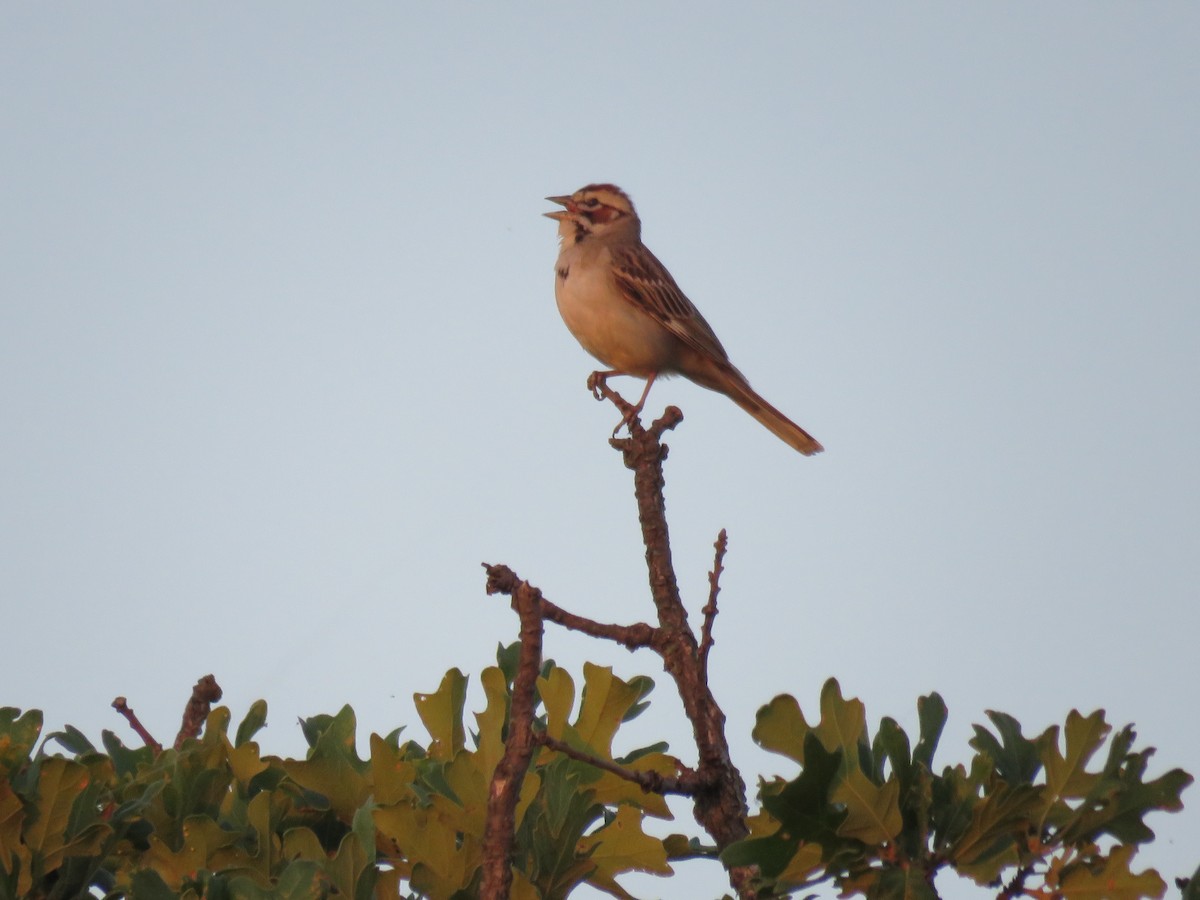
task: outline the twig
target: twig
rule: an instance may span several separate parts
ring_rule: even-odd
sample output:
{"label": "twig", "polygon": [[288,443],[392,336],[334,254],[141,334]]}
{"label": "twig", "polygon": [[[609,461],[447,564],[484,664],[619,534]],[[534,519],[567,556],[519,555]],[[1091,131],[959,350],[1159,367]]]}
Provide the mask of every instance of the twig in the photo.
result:
{"label": "twig", "polygon": [[717,599],[720,589],[719,579],[724,570],[723,561],[727,547],[727,531],[722,528],[714,545],[715,551],[714,566],[709,575],[710,590],[707,603],[702,609],[703,618],[699,651],[701,668],[707,675],[707,668],[709,652],[714,644],[713,631],[714,621],[718,611]]}
{"label": "twig", "polygon": [[643,622],[626,625],[602,623],[569,612],[545,600],[544,605],[544,618],[566,628],[596,637],[604,638],[622,645],[631,652],[641,648],[656,648],[662,645],[663,637],[661,630]]}
{"label": "twig", "polygon": [[483,846],[482,882],[479,895],[482,900],[504,900],[509,896],[512,880],[511,857],[514,849],[515,811],[523,781],[532,759],[536,682],[541,668],[543,629],[540,592],[526,581],[515,581],[515,574],[506,567],[485,566],[488,572],[487,593],[491,594],[499,592],[509,595],[520,620],[520,642],[518,667],[513,686],[509,726],[504,755],[497,764],[490,783]]}
{"label": "twig", "polygon": [[[609,640],[622,645],[631,651],[645,647],[654,648],[662,643],[660,630],[646,623],[636,623],[632,625],[621,625],[610,623],[603,623],[566,611],[541,595],[541,614],[544,621],[549,621],[568,629],[592,636]],[[489,585],[495,585],[495,592],[511,595],[522,582],[519,576],[504,564],[495,565],[482,563],[489,576]]]}
{"label": "twig", "polygon": [[211,708],[211,704],[221,699],[223,693],[214,676],[210,674],[199,679],[194,687],[182,717],[181,725],[174,744],[176,750],[180,749],[187,739],[199,737]]}
{"label": "twig", "polygon": [[131,727],[143,741],[144,745],[151,748],[156,756],[162,752],[162,745],[157,742],[139,720],[131,707],[129,707],[124,696],[118,696],[111,704],[113,708],[125,718]]}
{"label": "twig", "polygon": [[699,778],[695,772],[681,765],[682,773],[676,777],[665,776],[653,771],[638,771],[574,748],[544,732],[538,732],[533,736],[536,742],[576,760],[589,764],[640,786],[644,791],[661,795],[674,794],[688,796],[694,795],[700,787]]}

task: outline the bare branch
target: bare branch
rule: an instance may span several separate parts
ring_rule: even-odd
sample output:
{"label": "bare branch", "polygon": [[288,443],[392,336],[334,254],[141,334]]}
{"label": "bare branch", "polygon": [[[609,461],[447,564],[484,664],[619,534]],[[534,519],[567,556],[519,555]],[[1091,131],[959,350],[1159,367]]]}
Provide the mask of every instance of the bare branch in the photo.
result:
{"label": "bare branch", "polygon": [[628,626],[598,622],[566,611],[552,603],[545,601],[543,606],[545,618],[568,629],[613,641],[622,645],[631,651],[644,647],[656,648],[662,643],[662,637],[660,630],[646,623],[636,623]]}
{"label": "bare branch", "polygon": [[541,668],[543,629],[540,592],[526,581],[517,581],[514,573],[505,566],[488,567],[487,593],[501,592],[510,595],[520,621],[520,642],[518,667],[513,686],[509,728],[503,756],[497,764],[490,785],[483,847],[482,882],[479,896],[484,900],[507,900],[511,888],[512,878],[511,856],[514,848],[515,810],[524,778],[532,760],[536,681]]}
{"label": "bare branch", "polygon": [[[622,453],[624,464],[634,472],[635,493],[645,549],[650,588],[663,644],[655,648],[663,658],[664,667],[673,679],[691,727],[699,756],[697,774],[705,788],[694,795],[694,815],[721,849],[748,836],[746,791],[744,782],[731,757],[725,731],[725,717],[710,690],[696,637],[689,625],[674,572],[665,507],[663,464],[667,455],[667,447],[661,443],[661,435],[683,421],[681,412],[672,406],[646,430],[635,416],[629,422],[630,438],[609,442]],[[730,882],[742,900],[750,900],[757,896],[753,883],[757,873],[751,868],[734,868],[729,871]]]}
{"label": "bare branch", "polygon": [[220,700],[223,693],[214,676],[210,674],[199,679],[185,708],[180,728],[174,744],[175,749],[179,750],[187,739],[198,737],[211,709],[211,704]]}
{"label": "bare branch", "polygon": [[723,561],[727,547],[727,532],[722,528],[714,545],[715,551],[714,566],[709,575],[710,590],[707,603],[702,610],[703,618],[699,651],[701,668],[707,676],[708,655],[714,642],[713,633],[714,620],[717,614],[717,599],[720,589],[719,579],[724,570]]}
{"label": "bare branch", "polygon": [[111,703],[112,707],[125,717],[131,727],[143,741],[144,745],[151,748],[156,756],[162,752],[162,745],[157,742],[139,720],[131,707],[129,707],[124,696],[119,696]]}
{"label": "bare branch", "polygon": [[[567,611],[541,596],[541,612],[543,620],[552,622],[568,629],[621,644],[631,651],[646,647],[655,648],[661,644],[662,637],[658,629],[646,623],[636,623],[632,625],[623,625],[599,622]],[[508,566],[482,563],[489,575],[489,593],[502,593],[510,596],[522,582]]]}
{"label": "bare branch", "polygon": [[644,791],[661,795],[674,794],[688,796],[694,795],[700,787],[699,778],[695,772],[681,765],[681,775],[674,777],[664,776],[654,771],[637,771],[577,749],[543,732],[537,732],[534,737],[534,741],[574,759],[611,773],[623,779],[639,785]]}

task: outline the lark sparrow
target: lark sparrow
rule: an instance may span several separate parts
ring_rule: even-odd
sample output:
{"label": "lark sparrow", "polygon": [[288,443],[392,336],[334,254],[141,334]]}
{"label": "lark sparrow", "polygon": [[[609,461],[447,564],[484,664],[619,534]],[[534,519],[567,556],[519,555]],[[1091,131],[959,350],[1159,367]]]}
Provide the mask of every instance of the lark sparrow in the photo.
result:
{"label": "lark sparrow", "polygon": [[586,351],[611,369],[597,376],[628,375],[644,378],[648,382],[632,414],[640,411],[655,377],[679,374],[704,387],[726,395],[777,436],[805,456],[823,451],[821,444],[756,393],[732,363],[710,326],[673,280],[669,272],[641,241],[641,224],[631,200],[623,191],[611,184],[591,184],[570,195],[545,198],[565,208],[544,214],[559,222],[560,251],[556,266],[556,303],[567,326]]}

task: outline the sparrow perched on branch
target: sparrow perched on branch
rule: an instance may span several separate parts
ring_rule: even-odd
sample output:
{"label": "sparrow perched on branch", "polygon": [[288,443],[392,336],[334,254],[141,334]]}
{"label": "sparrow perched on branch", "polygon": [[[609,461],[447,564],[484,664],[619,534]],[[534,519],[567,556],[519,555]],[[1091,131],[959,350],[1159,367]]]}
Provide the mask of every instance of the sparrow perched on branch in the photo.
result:
{"label": "sparrow perched on branch", "polygon": [[591,184],[570,195],[545,198],[564,207],[544,214],[558,221],[561,246],[556,265],[556,301],[564,322],[585,350],[610,369],[595,374],[598,379],[620,374],[646,378],[646,386],[635,408],[618,424],[618,429],[642,409],[653,381],[660,375],[679,374],[704,387],[726,395],[778,437],[805,456],[823,451],[822,445],[753,390],[743,375],[733,366],[715,333],[659,260],[641,241],[641,224],[631,200],[620,188],[610,184]]}

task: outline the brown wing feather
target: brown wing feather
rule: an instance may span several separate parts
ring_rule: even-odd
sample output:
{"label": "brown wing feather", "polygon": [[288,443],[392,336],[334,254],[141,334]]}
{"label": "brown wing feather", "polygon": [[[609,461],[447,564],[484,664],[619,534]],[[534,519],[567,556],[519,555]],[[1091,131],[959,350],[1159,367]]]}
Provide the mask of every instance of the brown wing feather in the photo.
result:
{"label": "brown wing feather", "polygon": [[623,246],[612,249],[615,278],[627,297],[634,301],[644,311],[688,345],[700,352],[727,363],[729,357],[712,329],[694,305],[681,290],[664,265],[645,247]]}

